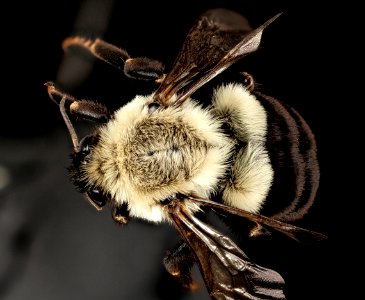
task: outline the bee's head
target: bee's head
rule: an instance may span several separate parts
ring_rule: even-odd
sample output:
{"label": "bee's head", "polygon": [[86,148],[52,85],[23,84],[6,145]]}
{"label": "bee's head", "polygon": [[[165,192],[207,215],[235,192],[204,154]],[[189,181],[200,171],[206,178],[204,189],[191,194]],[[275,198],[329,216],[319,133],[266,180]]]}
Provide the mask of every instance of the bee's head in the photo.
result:
{"label": "bee's head", "polygon": [[99,210],[110,200],[110,196],[105,193],[98,187],[91,183],[87,176],[85,172],[85,168],[89,162],[94,147],[98,142],[98,135],[86,135],[80,142],[71,155],[72,161],[70,166],[68,169],[72,183],[74,184],[79,192],[84,193],[93,206]]}

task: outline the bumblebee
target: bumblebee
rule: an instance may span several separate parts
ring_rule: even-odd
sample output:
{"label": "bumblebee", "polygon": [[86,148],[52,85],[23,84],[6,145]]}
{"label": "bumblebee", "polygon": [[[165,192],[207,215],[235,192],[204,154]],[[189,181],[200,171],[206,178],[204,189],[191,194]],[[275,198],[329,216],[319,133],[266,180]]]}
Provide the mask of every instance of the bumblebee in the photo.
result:
{"label": "bumblebee", "polygon": [[[77,36],[68,38],[63,43],[64,50],[74,46],[82,47],[98,58],[124,71],[127,76],[138,79],[156,81],[158,87],[152,94],[145,96],[139,95],[112,113],[102,104],[87,100],[80,100],[60,90],[51,82],[46,83],[51,99],[58,104],[73,141],[74,149],[69,173],[73,183],[98,210],[107,203],[111,203],[114,220],[125,225],[130,217],[140,218],[152,222],[170,222],[176,226],[194,259],[198,263],[209,292],[214,299],[264,299],[263,294],[275,299],[283,299],[283,278],[276,272],[254,264],[232,240],[196,218],[195,214],[207,206],[246,218],[261,227],[269,227],[296,239],[303,234],[323,238],[321,234],[282,222],[297,220],[303,216],[314,201],[319,181],[319,170],[314,136],[305,120],[292,108],[271,97],[261,94],[255,90],[255,80],[248,74],[244,72],[244,83],[227,83],[215,88],[211,103],[208,107],[204,107],[192,97],[195,91],[244,56],[258,49],[263,30],[276,19],[277,15],[256,29],[251,29],[246,19],[235,12],[223,9],[213,9],[202,14],[190,31],[170,72],[165,75],[163,63],[144,57],[131,58],[126,51],[99,39],[93,40]],[[69,115],[98,122],[97,130],[80,141],[70,120]],[[177,276],[185,276],[185,268],[173,257],[164,262],[169,272]],[[263,208],[280,208],[268,217],[262,216]],[[221,201],[209,200],[218,195]],[[285,200],[275,203],[275,198]],[[266,205],[267,198],[273,204]]]}

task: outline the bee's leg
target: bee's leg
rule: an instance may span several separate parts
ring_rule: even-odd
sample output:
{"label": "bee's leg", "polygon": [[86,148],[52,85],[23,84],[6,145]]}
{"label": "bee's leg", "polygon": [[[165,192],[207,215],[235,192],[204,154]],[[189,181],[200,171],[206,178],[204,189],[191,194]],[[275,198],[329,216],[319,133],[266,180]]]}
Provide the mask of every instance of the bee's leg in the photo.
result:
{"label": "bee's leg", "polygon": [[183,286],[190,289],[194,289],[195,285],[192,279],[191,270],[195,261],[192,253],[188,245],[184,241],[180,241],[178,245],[173,248],[173,249],[168,251],[163,261],[165,267],[168,272],[172,275],[179,279]]}
{"label": "bee's leg", "polygon": [[249,232],[249,236],[255,238],[265,236],[270,236],[271,234],[272,233],[261,225],[262,224],[256,223],[255,226],[252,227]]}
{"label": "bee's leg", "polygon": [[252,75],[246,72],[242,72],[240,73],[244,78],[244,84],[247,90],[251,92],[255,89],[255,81]]}
{"label": "bee's leg", "polygon": [[123,70],[126,76],[136,79],[145,80],[155,80],[158,84],[164,77],[164,64],[158,61],[144,57],[131,58],[127,52],[123,49],[119,48],[100,39],[89,39],[78,36],[66,38],[63,42],[62,46],[65,51],[72,46],[78,46],[88,51],[89,53],[119,69]]}
{"label": "bee's leg", "polygon": [[111,115],[107,108],[103,105],[99,103],[93,101],[87,100],[78,100],[72,96],[59,90],[52,82],[48,82],[45,84],[47,87],[49,96],[55,103],[59,105],[61,101],[61,99],[65,98],[65,108],[68,113],[75,115],[83,119],[92,121],[100,123],[105,123],[109,120]]}
{"label": "bee's leg", "polygon": [[129,219],[129,208],[127,203],[124,203],[120,205],[114,205],[112,209],[112,217],[114,221],[118,224],[123,225],[127,224]]}

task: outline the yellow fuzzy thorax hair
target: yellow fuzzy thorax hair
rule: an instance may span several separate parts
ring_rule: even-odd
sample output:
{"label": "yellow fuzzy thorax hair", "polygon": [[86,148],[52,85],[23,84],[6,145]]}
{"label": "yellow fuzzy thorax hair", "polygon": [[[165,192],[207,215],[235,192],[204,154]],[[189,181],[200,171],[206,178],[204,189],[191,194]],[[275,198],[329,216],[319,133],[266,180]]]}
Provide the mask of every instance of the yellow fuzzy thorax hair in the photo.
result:
{"label": "yellow fuzzy thorax hair", "polygon": [[165,108],[150,112],[147,107],[152,101],[152,96],[138,96],[115,113],[114,119],[100,129],[99,137],[100,141],[93,149],[91,157],[85,170],[85,174],[89,182],[100,187],[112,195],[117,203],[128,202],[131,216],[141,217],[153,221],[160,221],[166,218],[160,208],[159,202],[177,193],[197,194],[207,198],[216,188],[219,180],[225,173],[233,146],[231,140],[221,132],[221,122],[208,110],[201,108],[192,100],[187,100],[182,106]]}

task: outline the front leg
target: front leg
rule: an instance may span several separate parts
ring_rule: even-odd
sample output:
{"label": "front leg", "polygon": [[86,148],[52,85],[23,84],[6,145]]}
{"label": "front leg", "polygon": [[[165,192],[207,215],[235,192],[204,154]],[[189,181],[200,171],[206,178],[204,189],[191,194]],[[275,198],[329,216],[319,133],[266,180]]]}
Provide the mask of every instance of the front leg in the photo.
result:
{"label": "front leg", "polygon": [[46,84],[49,96],[56,104],[60,105],[62,99],[64,99],[65,107],[66,111],[82,119],[89,120],[99,123],[106,123],[111,117],[109,110],[103,105],[99,103],[93,101],[87,100],[78,100],[74,97],[62,91],[55,87],[54,83],[48,81]]}
{"label": "front leg", "polygon": [[119,69],[123,70],[126,76],[131,78],[143,80],[155,80],[158,84],[164,77],[164,65],[159,61],[143,57],[131,58],[125,50],[115,46],[100,39],[93,40],[78,36],[66,38],[63,42],[62,46],[64,51],[73,46],[81,47],[97,58]]}

